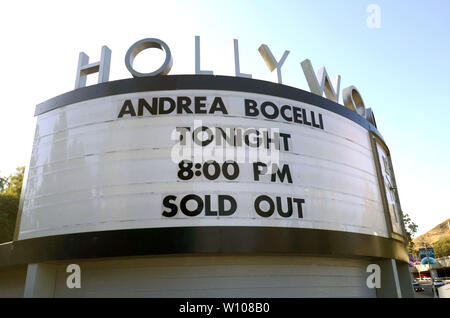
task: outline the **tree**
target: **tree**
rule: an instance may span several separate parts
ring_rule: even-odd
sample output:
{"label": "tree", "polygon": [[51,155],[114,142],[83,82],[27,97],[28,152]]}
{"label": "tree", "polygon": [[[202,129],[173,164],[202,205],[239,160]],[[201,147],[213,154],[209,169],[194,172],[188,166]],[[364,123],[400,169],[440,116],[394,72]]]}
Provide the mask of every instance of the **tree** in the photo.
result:
{"label": "tree", "polygon": [[413,253],[415,248],[415,245],[413,241],[413,236],[416,234],[418,227],[411,219],[407,213],[403,213],[403,221],[405,226],[407,242],[408,244],[408,251],[409,253]]}
{"label": "tree", "polygon": [[0,194],[0,243],[12,241],[14,234],[17,215],[19,203],[19,197],[11,195],[4,194]]}
{"label": "tree", "polygon": [[8,181],[8,185],[4,190],[2,193],[9,195],[16,196],[20,197],[22,187],[25,168],[23,165],[22,167],[20,167],[16,168],[16,173],[12,175],[7,179]]}
{"label": "tree", "polygon": [[8,184],[8,179],[6,178],[0,177],[0,194],[2,193]]}
{"label": "tree", "polygon": [[16,167],[16,173],[8,177],[9,178],[0,177],[0,243],[11,241],[13,238],[14,233],[22,186],[25,168],[26,167]]}
{"label": "tree", "polygon": [[448,237],[441,239],[431,244],[432,249],[433,248],[435,255],[436,259],[437,258],[448,256],[450,255],[450,238]]}

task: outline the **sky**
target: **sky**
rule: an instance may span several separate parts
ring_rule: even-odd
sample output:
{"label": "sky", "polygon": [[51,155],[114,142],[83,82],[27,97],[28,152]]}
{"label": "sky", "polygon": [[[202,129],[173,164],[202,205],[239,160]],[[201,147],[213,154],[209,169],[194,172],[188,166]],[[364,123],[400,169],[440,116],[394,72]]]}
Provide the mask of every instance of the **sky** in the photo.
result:
{"label": "sky", "polygon": [[[0,24],[1,44],[0,59],[2,104],[0,110],[0,176],[6,176],[14,172],[16,167],[29,164],[36,120],[34,116],[35,105],[55,96],[74,89],[79,51],[85,52],[93,63],[99,59],[102,44],[112,49],[110,81],[132,77],[123,63],[126,52],[133,43],[144,38],[158,38],[169,44],[173,57],[173,66],[170,74],[194,74],[194,36],[201,36],[201,67],[218,75],[234,76],[233,38],[239,40],[241,72],[252,74],[255,79],[276,81],[275,74],[271,74],[257,50],[261,44],[267,44],[278,60],[286,50],[291,51],[282,69],[283,84],[309,90],[300,66],[301,60],[310,59],[315,70],[325,65],[329,76],[341,75],[341,88],[353,85],[358,88],[366,105],[374,111],[378,127],[390,149],[402,208],[419,227],[418,234],[424,233],[450,216],[450,208],[447,199],[450,195],[450,126],[448,122],[450,115],[450,40],[450,1],[404,1],[400,0],[378,1],[325,0],[317,1],[241,1],[226,0],[222,1],[42,1],[2,1],[0,5]],[[149,71],[162,60],[162,53],[147,49],[136,58],[135,67],[138,71]],[[96,76],[89,76],[88,84],[95,84]]]}

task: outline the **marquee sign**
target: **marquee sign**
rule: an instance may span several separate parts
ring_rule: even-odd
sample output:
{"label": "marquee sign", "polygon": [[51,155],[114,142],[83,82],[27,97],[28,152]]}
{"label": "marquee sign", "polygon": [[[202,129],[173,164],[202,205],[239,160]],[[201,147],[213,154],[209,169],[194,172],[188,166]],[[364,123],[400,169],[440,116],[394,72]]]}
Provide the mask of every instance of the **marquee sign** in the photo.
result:
{"label": "marquee sign", "polygon": [[[221,90],[166,90],[115,95],[72,104],[39,115],[20,231],[20,238],[99,230],[147,227],[208,226],[259,226],[327,229],[383,236],[388,236],[367,130],[356,123],[332,112],[304,102],[260,94]],[[179,151],[184,145],[188,154]]]}
{"label": "marquee sign", "polygon": [[[314,75],[308,59],[301,63],[312,93],[281,85],[251,79],[249,74],[240,73],[236,40],[235,44],[236,78],[203,74],[199,66],[199,38],[196,38],[196,75],[155,76],[168,74],[173,63],[169,47],[162,40],[146,39],[135,43],[126,53],[126,65],[135,78],[108,83],[110,50],[103,46],[101,62],[88,64],[88,56],[80,54],[76,89],[36,106],[37,125],[17,238],[23,240],[82,233],[140,229],[217,228],[280,229],[317,230],[400,240],[404,232],[401,213],[389,151],[376,129],[373,113],[366,108],[358,91],[352,87],[342,90],[345,107],[339,104],[339,78],[332,84],[324,68]],[[155,72],[144,74],[133,71],[133,58],[142,50],[150,47],[162,48],[166,53],[165,63]],[[281,83],[281,67],[288,53],[277,62],[265,44],[258,49],[270,68],[278,71]],[[99,85],[85,87],[86,74],[99,72]]]}

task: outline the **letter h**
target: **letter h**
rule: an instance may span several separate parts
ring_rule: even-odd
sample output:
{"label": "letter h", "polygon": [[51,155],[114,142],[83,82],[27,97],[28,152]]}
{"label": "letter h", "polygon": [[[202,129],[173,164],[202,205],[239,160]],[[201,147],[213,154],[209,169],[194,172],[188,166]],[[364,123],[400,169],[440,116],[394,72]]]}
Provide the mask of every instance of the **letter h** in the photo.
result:
{"label": "letter h", "polygon": [[86,85],[86,79],[87,75],[98,72],[98,83],[107,82],[109,78],[110,66],[111,54],[111,50],[106,46],[102,46],[101,55],[100,61],[93,63],[89,64],[89,56],[83,52],[80,52],[79,57],[77,71],[76,81],[75,85],[75,89],[87,86]]}

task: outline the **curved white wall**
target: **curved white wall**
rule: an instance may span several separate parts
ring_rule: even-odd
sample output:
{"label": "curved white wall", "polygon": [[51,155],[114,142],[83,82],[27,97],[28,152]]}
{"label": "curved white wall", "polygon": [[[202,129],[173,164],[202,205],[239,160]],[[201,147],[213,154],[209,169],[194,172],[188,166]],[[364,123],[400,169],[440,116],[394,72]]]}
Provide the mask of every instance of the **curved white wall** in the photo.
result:
{"label": "curved white wall", "polygon": [[375,289],[369,289],[366,284],[368,273],[364,272],[369,262],[360,260],[274,256],[244,256],[178,257],[160,257],[86,261],[79,263],[81,270],[81,289],[69,289],[66,285],[67,274],[64,266],[58,267],[55,280],[54,297],[174,297],[227,298],[240,297],[260,298],[286,297],[376,297]]}
{"label": "curved white wall", "polygon": [[[368,132],[356,123],[337,114],[315,106],[282,98],[250,93],[208,90],[180,90],[124,94],[95,99],[61,107],[38,116],[37,125],[21,220],[19,239],[61,234],[118,229],[191,226],[264,226],[324,229],[353,232],[388,237],[387,230]],[[277,128],[283,133],[291,134],[289,151],[280,151],[280,163],[289,165],[294,183],[271,182],[269,177],[254,182],[252,164],[240,163],[240,176],[232,182],[221,177],[213,181],[202,176],[186,181],[177,179],[178,165],[170,160],[175,141],[170,138],[175,127],[193,127],[195,119],[210,127]],[[178,114],[131,116],[117,117],[125,101],[130,99],[136,107],[139,97],[151,101],[153,97],[176,97],[179,96],[206,96],[208,106],[216,96],[221,97],[228,111],[227,116],[220,113],[202,115]],[[182,197],[190,192],[201,196],[210,195],[213,200],[220,193],[235,197],[238,207],[232,216],[207,216],[203,213],[195,217],[189,217],[180,213],[170,218],[163,216],[163,197],[172,194]],[[252,99],[259,103],[270,101],[279,106],[289,104],[323,116],[324,129],[316,128],[302,124],[245,115],[244,99]],[[285,218],[275,213],[266,219],[255,213],[254,198],[264,194],[271,196],[291,197],[304,199],[302,219],[296,216]]]}

